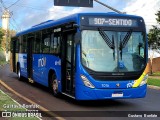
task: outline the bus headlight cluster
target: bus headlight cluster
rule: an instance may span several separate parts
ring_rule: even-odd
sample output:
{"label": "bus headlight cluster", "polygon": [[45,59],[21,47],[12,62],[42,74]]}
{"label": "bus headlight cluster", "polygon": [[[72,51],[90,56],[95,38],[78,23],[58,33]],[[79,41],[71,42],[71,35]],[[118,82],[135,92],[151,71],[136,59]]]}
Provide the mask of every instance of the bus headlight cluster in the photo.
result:
{"label": "bus headlight cluster", "polygon": [[139,86],[142,86],[147,83],[148,78],[148,74],[146,74],[141,82]]}
{"label": "bus headlight cluster", "polygon": [[91,88],[95,88],[95,87],[84,75],[80,75],[81,78],[85,86]]}

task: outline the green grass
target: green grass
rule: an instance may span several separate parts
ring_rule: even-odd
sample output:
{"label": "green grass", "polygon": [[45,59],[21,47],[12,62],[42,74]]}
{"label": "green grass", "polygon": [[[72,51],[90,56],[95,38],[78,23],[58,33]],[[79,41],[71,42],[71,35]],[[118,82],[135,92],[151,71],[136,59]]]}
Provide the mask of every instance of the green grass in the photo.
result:
{"label": "green grass", "polygon": [[160,72],[156,72],[152,74],[154,75],[152,76],[160,76]]}
{"label": "green grass", "polygon": [[159,86],[160,88],[160,80],[155,78],[149,78],[147,84],[148,82],[148,86],[149,85]]}
{"label": "green grass", "polygon": [[0,48],[0,65],[3,65],[7,63],[5,58],[4,51],[3,52]]}
{"label": "green grass", "polygon": [[0,59],[0,65],[3,65],[7,63],[5,60],[6,59],[2,59],[1,61]]}
{"label": "green grass", "polygon": [[0,51],[3,51],[2,47],[0,45]]}
{"label": "green grass", "polygon": [[160,76],[160,70],[159,72],[155,72],[149,76]]}
{"label": "green grass", "polygon": [[[6,94],[0,90],[0,111],[3,111],[1,112],[6,111],[15,111],[13,112],[22,111],[26,111],[26,109],[22,108],[18,107],[20,108],[13,108],[11,107],[9,108],[5,106],[11,105],[14,106],[12,105],[19,106],[19,105]],[[21,119],[26,120],[39,120],[39,119],[35,117],[30,117],[28,118],[24,117],[26,118],[16,117],[11,117],[13,118],[9,118],[9,120],[23,120]]]}

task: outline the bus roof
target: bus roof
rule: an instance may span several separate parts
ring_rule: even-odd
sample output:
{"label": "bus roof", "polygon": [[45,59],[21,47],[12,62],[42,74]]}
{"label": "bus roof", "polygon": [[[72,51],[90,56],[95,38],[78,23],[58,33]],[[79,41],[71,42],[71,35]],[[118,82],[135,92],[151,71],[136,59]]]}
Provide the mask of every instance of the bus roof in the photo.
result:
{"label": "bus roof", "polygon": [[113,12],[109,12],[107,13],[79,13],[73,14],[69,16],[56,20],[49,20],[33,26],[32,27],[28,29],[17,33],[16,36],[19,36],[24,35],[29,33],[34,32],[45,29],[55,26],[61,25],[69,22],[77,22],[79,24],[78,20],[79,16],[84,15],[84,16],[95,15],[104,15],[108,16],[121,17],[119,16],[124,17],[128,17],[137,18],[141,18],[143,17],[132,15],[124,14],[120,14]]}

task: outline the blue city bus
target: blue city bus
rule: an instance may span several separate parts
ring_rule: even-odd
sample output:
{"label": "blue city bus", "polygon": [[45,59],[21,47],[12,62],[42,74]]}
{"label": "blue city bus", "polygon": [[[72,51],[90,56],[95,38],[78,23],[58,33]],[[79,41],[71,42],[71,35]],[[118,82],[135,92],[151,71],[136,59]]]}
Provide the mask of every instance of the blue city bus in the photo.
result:
{"label": "blue city bus", "polygon": [[56,20],[50,20],[31,27],[27,30],[17,33],[15,37],[12,38],[11,43],[11,69],[18,74],[19,79],[26,78],[31,82],[35,82],[41,84],[50,88],[54,96],[58,96],[61,93],[77,100],[94,100],[111,99],[140,98],[145,97],[146,93],[148,76],[145,70],[147,63],[148,53],[147,48],[148,48],[145,25],[143,17],[124,14],[110,13],[78,13]]}

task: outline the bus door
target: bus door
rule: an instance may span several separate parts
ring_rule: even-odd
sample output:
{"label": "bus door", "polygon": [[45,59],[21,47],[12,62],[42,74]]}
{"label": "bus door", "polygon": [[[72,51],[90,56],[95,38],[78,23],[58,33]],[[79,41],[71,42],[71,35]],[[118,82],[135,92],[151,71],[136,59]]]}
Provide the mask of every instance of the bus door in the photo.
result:
{"label": "bus door", "polygon": [[32,61],[33,63],[32,49],[32,44],[34,37],[30,37],[30,35],[27,40],[27,70],[28,78],[31,79],[33,78],[33,69],[32,66],[33,68]]}
{"label": "bus door", "polygon": [[64,92],[73,96],[74,96],[74,90],[75,92],[74,84],[75,82],[74,81],[75,65],[75,50],[74,35],[73,33],[69,33],[64,35],[65,37],[63,38],[62,51],[63,49],[62,54],[62,74],[63,92]]}
{"label": "bus door", "polygon": [[12,61],[11,65],[12,65],[13,72],[16,72],[16,44],[17,40],[15,39],[13,39],[11,45],[12,43],[11,47],[12,46],[11,50],[12,52],[12,60],[10,61]]}

